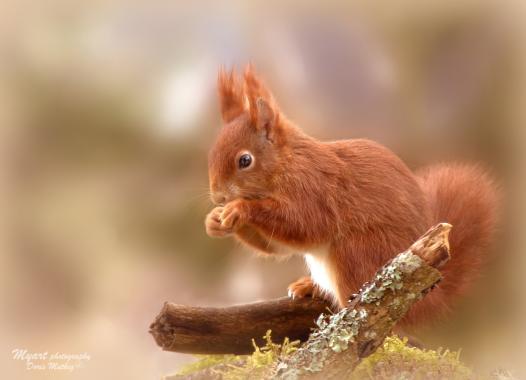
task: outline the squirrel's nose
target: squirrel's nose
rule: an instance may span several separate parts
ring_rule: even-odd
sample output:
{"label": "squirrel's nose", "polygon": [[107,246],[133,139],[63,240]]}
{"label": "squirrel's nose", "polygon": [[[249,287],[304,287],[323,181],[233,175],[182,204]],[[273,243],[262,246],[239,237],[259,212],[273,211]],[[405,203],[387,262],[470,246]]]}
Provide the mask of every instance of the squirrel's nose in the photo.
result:
{"label": "squirrel's nose", "polygon": [[224,204],[226,200],[226,198],[224,194],[217,192],[216,192],[211,195],[211,198],[214,204],[219,205]]}

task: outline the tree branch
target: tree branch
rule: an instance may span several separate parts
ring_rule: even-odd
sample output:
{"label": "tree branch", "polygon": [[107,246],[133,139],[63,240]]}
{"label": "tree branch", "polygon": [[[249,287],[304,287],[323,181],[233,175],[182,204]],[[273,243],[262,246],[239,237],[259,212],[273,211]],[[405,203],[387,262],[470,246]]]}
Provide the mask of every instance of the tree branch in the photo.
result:
{"label": "tree branch", "polygon": [[295,300],[285,297],[274,300],[222,308],[202,307],[191,307],[169,303],[165,303],[161,311],[150,326],[150,332],[159,346],[164,350],[187,353],[212,354],[251,354],[254,349],[251,340],[255,339],[258,345],[264,345],[262,337],[271,328],[273,340],[281,342],[286,337],[292,340],[306,340],[315,324],[315,320],[321,313],[326,312],[330,305],[321,299],[306,298]]}
{"label": "tree branch", "polygon": [[358,295],[354,297],[348,307],[327,318],[320,317],[317,323],[319,328],[310,335],[308,340],[300,349],[277,364],[269,374],[271,378],[293,379],[298,378],[347,378],[352,372],[361,359],[376,351],[390,333],[395,325],[406,313],[413,304],[427,294],[441,279],[440,272],[436,269],[449,260],[449,250],[448,235],[452,225],[441,223],[431,229],[419,239],[406,251],[398,255],[378,271],[372,282],[364,284]]}

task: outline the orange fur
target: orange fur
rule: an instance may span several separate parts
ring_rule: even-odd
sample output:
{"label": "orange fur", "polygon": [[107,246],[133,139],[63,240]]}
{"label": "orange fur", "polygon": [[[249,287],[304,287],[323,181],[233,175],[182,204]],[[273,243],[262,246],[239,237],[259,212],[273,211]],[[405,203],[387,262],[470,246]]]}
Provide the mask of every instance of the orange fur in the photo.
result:
{"label": "orange fur", "polygon": [[[313,252],[314,262],[322,265],[323,278],[330,282],[330,293],[342,308],[353,293],[394,255],[404,250],[434,223],[446,221],[453,224],[450,243],[452,259],[443,269],[444,279],[434,291],[412,308],[405,320],[406,324],[415,324],[447,311],[455,297],[463,293],[479,270],[483,255],[481,251],[490,241],[495,222],[496,188],[482,169],[467,165],[438,165],[415,174],[390,150],[372,141],[361,139],[330,142],[320,142],[306,135],[281,114],[272,96],[249,66],[245,72],[243,91],[239,91],[239,82],[233,73],[220,72],[219,87],[221,110],[225,124],[209,154],[209,175],[212,198],[218,206],[207,216],[206,227],[210,236],[234,236],[248,245],[268,255]],[[255,161],[248,169],[241,170],[238,166],[239,156],[248,151]],[[245,96],[248,100],[248,109],[243,108]],[[308,282],[302,282],[302,293],[308,293],[304,288]]]}
{"label": "orange fur", "polygon": [[222,114],[223,121],[226,123],[230,122],[245,111],[242,86],[238,80],[233,69],[228,73],[222,68],[221,68],[218,75],[218,92]]}

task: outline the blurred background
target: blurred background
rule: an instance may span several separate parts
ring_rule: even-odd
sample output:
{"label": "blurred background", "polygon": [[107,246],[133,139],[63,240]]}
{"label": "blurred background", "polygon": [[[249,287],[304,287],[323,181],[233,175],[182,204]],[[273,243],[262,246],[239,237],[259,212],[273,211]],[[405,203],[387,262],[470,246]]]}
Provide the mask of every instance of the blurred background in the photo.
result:
{"label": "blurred background", "polygon": [[[242,67],[251,60],[274,93],[286,115],[319,139],[367,137],[387,145],[414,168],[436,161],[475,160],[490,166],[506,191],[502,222],[491,265],[471,296],[460,302],[453,317],[424,329],[419,335],[428,347],[462,348],[462,359],[484,374],[500,366],[526,377],[526,330],[523,323],[526,316],[526,233],[526,111],[526,7],[522,1],[459,1],[423,2],[418,0],[308,3],[253,1],[212,2],[68,1],[35,2],[22,0],[0,2],[0,277],[0,372],[5,379],[88,379],[97,378],[158,379],[194,359],[188,355],[160,352],[147,329],[165,300],[191,305],[225,305],[286,295],[286,285],[307,271],[300,257],[283,262],[261,259],[232,241],[207,238],[202,222],[211,205],[207,195],[207,153],[221,124],[214,85],[219,65]],[[15,347],[34,352],[88,353],[92,358],[74,372],[26,370],[24,363],[11,358]]]}

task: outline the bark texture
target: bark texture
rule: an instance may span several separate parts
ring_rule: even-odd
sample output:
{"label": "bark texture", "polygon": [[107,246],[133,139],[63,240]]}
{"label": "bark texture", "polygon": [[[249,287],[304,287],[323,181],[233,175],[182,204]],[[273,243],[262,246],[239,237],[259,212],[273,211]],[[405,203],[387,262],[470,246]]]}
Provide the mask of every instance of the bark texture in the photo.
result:
{"label": "bark texture", "polygon": [[150,326],[150,332],[159,346],[164,350],[186,353],[203,354],[251,354],[254,349],[251,339],[255,339],[258,345],[264,345],[263,337],[268,329],[272,330],[273,341],[281,342],[286,337],[292,340],[306,341],[312,328],[316,327],[315,321],[321,313],[326,312],[331,305],[320,299],[307,298],[295,300],[285,297],[280,299],[222,308],[200,307],[191,307],[169,303],[165,303],[161,311]]}

